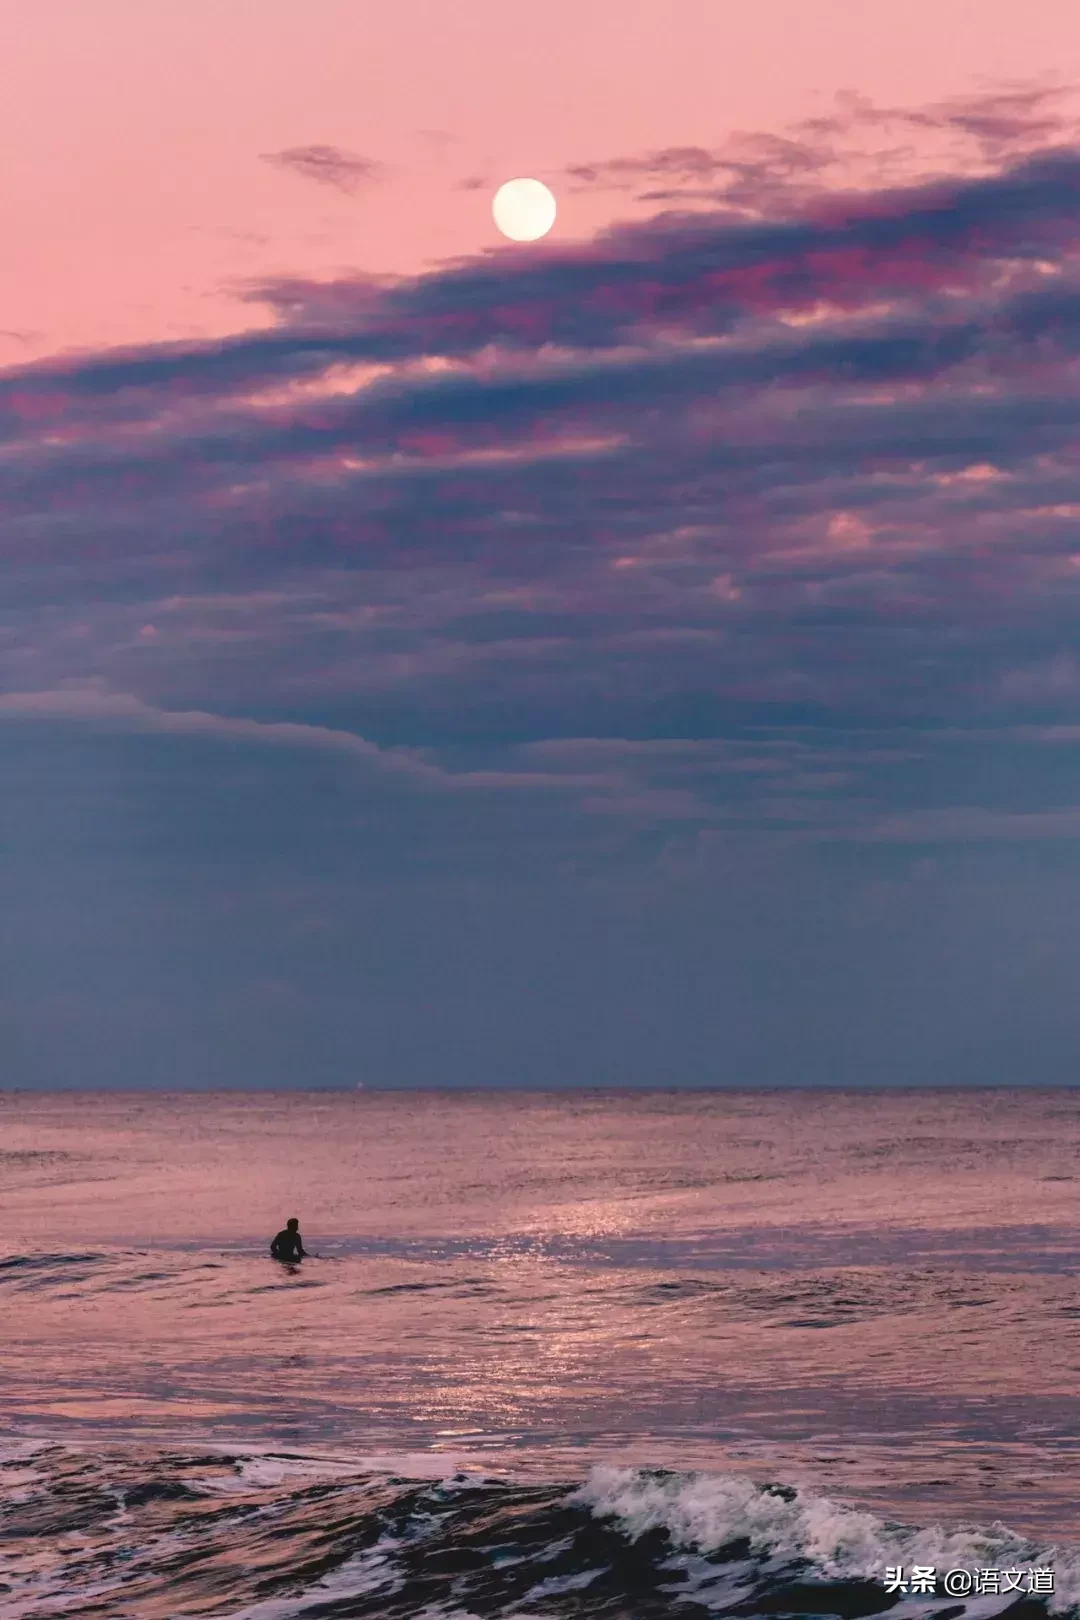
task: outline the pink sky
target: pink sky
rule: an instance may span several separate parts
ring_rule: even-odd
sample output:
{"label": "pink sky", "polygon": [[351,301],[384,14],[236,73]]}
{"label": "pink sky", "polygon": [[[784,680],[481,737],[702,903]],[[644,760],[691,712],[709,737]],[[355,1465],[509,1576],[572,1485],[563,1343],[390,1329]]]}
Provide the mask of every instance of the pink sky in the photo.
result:
{"label": "pink sky", "polygon": [[[825,108],[838,91],[856,90],[881,104],[915,106],[1010,79],[1080,79],[1080,10],[1065,0],[910,0],[898,7],[860,0],[648,0],[547,0],[542,8],[504,0],[398,0],[385,7],[366,0],[191,0],[175,7],[138,0],[0,0],[0,49],[5,64],[0,185],[5,250],[0,267],[0,364],[16,364],[57,349],[220,334],[270,318],[230,295],[229,283],[281,274],[400,273],[500,244],[490,217],[490,192],[506,177],[527,172],[549,180],[560,197],[555,237],[582,236],[632,208],[617,192],[572,193],[561,178],[565,166],[682,145],[718,146],[738,130],[777,130]],[[310,145],[338,146],[384,165],[383,177],[349,196],[262,161],[263,154]],[[484,177],[483,189],[460,189],[469,177]]]}

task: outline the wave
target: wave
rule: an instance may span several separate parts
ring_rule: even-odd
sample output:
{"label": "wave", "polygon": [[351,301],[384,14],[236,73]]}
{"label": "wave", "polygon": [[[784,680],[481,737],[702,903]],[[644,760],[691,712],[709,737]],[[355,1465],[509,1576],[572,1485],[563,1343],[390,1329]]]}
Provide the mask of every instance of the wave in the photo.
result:
{"label": "wave", "polygon": [[[0,1454],[0,1615],[6,1620],[94,1614],[110,1620],[176,1620],[195,1614],[242,1620],[589,1620],[708,1620],[708,1616],[805,1615],[851,1619],[889,1611],[893,1620],[922,1616],[988,1618],[1080,1614],[1080,1547],[1038,1545],[1000,1526],[943,1528],[896,1525],[809,1491],[726,1475],[596,1467],[583,1482],[536,1482],[474,1473],[432,1478],[438,1457],[314,1458],[285,1453],[90,1451],[26,1444]],[[946,1570],[1052,1570],[1054,1591],[1037,1597],[1024,1590],[953,1600],[942,1588],[912,1596],[886,1592],[885,1570],[916,1565]]]}
{"label": "wave", "polygon": [[739,1547],[766,1564],[800,1564],[827,1580],[880,1582],[888,1568],[934,1567],[942,1578],[950,1570],[1049,1568],[1054,1571],[1054,1590],[1046,1605],[1051,1613],[1080,1612],[1080,1547],[1045,1546],[1018,1535],[999,1522],[987,1527],[911,1527],[886,1521],[814,1493],[781,1486],[758,1486],[740,1477],[703,1474],[684,1475],[598,1467],[575,1496],[599,1516],[615,1518],[635,1540],[658,1531],[676,1546],[715,1556]]}

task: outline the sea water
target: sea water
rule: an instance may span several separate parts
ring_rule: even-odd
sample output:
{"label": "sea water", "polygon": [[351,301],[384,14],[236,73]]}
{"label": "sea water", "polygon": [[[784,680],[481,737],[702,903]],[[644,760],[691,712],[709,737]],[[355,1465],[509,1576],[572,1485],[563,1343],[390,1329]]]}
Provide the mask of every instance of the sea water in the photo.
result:
{"label": "sea water", "polygon": [[[1079,1605],[1080,1091],[516,1093],[368,1091],[180,1096],[0,1093],[0,1413],[0,1616],[270,1617],[671,1616],[771,1613],[1000,1614],[1019,1600],[1064,1614]],[[885,1591],[886,1570],[1023,1571],[1011,1590],[949,1600],[937,1592]],[[291,1269],[268,1259],[268,1239],[295,1214],[312,1258]],[[1027,1595],[1033,1569],[1052,1570],[1053,1592]]]}

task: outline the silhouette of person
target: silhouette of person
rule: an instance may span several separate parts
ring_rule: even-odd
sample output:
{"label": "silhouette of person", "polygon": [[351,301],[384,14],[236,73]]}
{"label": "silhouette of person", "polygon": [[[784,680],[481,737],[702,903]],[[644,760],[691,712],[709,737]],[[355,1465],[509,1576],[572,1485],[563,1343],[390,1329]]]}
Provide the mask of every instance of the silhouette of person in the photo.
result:
{"label": "silhouette of person", "polygon": [[290,1262],[301,1261],[307,1252],[303,1248],[298,1219],[294,1217],[287,1220],[285,1228],[274,1237],[270,1249],[271,1257],[279,1261]]}

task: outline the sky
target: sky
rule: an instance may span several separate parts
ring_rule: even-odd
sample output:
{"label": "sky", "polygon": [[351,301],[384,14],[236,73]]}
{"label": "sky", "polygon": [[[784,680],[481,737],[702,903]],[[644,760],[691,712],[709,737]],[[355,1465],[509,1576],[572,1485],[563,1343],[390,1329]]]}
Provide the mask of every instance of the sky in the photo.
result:
{"label": "sky", "polygon": [[[850,0],[552,0],[540,9],[494,2],[198,0],[170,9],[132,0],[0,0],[0,562],[0,1087],[1005,1085],[1080,1084],[1080,47],[1080,12],[1056,0],[917,0],[888,9]],[[490,219],[493,191],[517,174],[541,178],[558,198],[556,228],[537,244],[507,244]]]}

